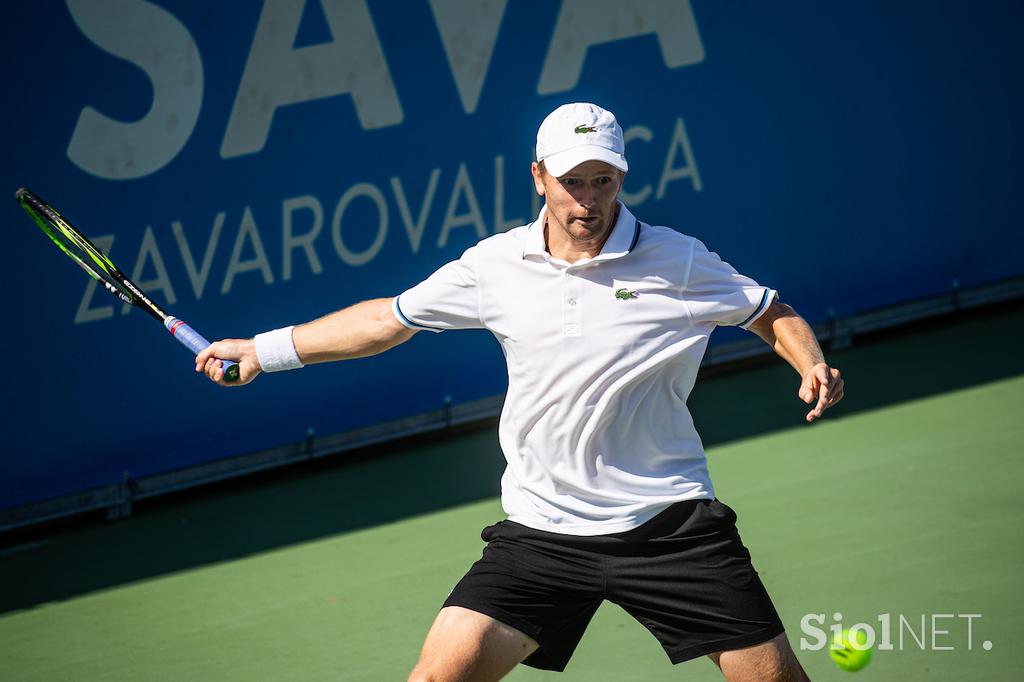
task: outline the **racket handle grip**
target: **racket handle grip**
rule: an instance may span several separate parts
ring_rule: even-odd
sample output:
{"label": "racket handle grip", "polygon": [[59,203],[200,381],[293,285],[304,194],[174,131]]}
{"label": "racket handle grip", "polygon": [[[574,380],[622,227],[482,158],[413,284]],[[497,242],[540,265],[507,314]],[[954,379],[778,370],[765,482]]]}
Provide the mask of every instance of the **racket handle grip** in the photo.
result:
{"label": "racket handle grip", "polygon": [[[177,318],[169,316],[164,322],[165,326],[174,338],[191,350],[195,355],[210,346],[210,342],[183,321]],[[239,368],[236,362],[228,360],[221,360],[224,373],[224,381],[229,382],[237,381],[239,374]]]}

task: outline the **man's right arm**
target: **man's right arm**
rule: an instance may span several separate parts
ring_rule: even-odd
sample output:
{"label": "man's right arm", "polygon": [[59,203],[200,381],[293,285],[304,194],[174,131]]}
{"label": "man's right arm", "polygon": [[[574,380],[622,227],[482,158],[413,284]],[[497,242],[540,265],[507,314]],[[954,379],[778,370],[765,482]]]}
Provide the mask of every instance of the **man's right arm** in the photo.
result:
{"label": "man's right arm", "polygon": [[[362,302],[335,312],[311,322],[296,326],[292,332],[292,340],[299,359],[305,364],[351,359],[375,355],[407,341],[417,332],[401,324],[395,317],[391,308],[392,298],[381,298]],[[262,370],[256,352],[254,339],[228,339],[213,343],[196,357],[196,371],[202,371],[212,380],[223,386],[243,385],[253,380]],[[233,383],[225,383],[218,358],[237,361],[240,367],[239,381]]]}

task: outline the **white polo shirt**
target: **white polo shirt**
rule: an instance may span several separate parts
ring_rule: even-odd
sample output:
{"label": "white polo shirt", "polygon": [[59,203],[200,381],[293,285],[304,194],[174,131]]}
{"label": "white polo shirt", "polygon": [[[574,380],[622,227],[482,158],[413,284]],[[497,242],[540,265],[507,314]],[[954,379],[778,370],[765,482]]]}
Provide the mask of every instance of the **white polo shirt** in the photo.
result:
{"label": "white polo shirt", "polygon": [[665,227],[642,224],[621,204],[619,217],[599,256],[569,264],[548,254],[544,237],[545,208],[535,222],[483,240],[393,301],[394,314],[407,327],[420,330],[487,328],[498,339],[506,357],[509,387],[499,423],[499,441],[508,464],[502,478],[502,502],[509,519],[533,528],[573,535],[597,535],[626,531],[643,523],[677,501],[714,497],[703,448],[686,404],[711,333],[717,324],[747,327],[765,311],[777,293],[741,275],[698,240]]}

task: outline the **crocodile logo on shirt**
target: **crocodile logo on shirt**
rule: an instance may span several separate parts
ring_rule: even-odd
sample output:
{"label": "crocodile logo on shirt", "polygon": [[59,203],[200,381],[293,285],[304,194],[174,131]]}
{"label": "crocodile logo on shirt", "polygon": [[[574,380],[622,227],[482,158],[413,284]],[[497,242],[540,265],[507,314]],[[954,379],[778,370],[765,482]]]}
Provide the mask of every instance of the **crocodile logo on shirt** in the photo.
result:
{"label": "crocodile logo on shirt", "polygon": [[581,134],[597,132],[596,128],[591,126],[583,125],[579,125],[573,130],[577,134]]}
{"label": "crocodile logo on shirt", "polygon": [[630,290],[625,288],[621,288],[615,291],[615,298],[622,300],[627,300],[634,299],[639,297],[639,292],[635,290]]}

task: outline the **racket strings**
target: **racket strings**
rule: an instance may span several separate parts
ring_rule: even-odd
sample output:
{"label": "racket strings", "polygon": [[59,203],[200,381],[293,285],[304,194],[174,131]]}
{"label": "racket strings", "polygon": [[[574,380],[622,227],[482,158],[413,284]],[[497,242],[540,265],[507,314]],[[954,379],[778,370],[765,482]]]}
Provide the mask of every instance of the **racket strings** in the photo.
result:
{"label": "racket strings", "polygon": [[30,214],[48,237],[67,255],[92,277],[101,283],[109,290],[127,303],[132,303],[135,295],[112,276],[113,265],[106,256],[92,245],[89,241],[79,234],[54,210],[46,206],[37,206],[32,202],[22,201],[23,205],[28,209]]}

